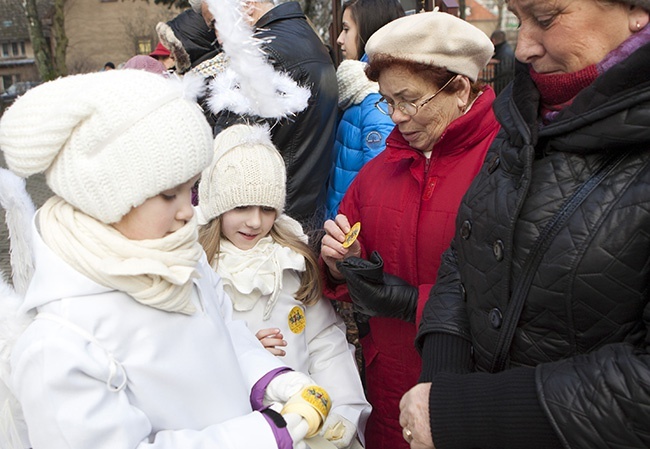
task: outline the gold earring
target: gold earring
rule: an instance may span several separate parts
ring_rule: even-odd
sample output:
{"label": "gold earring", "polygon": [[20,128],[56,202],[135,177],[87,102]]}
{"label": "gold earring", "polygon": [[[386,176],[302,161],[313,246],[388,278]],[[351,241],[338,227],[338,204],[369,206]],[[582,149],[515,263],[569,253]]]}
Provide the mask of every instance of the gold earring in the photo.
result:
{"label": "gold earring", "polygon": [[641,27],[640,23],[637,22],[636,25],[637,30],[639,30]]}

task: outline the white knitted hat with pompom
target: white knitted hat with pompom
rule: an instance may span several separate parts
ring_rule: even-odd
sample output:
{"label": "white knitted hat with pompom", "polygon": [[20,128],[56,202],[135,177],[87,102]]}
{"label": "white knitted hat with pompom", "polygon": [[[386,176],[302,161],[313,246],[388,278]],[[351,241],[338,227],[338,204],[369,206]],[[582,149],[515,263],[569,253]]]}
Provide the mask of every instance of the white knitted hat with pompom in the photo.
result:
{"label": "white knitted hat with pompom", "polygon": [[149,198],[185,182],[201,172],[211,162],[213,141],[211,129],[195,99],[202,86],[201,80],[167,79],[159,75],[139,70],[117,70],[66,77],[48,82],[30,90],[5,112],[0,122],[0,145],[10,170],[22,177],[45,171],[47,184],[56,194],[81,211],[107,224],[113,223]]}
{"label": "white knitted hat with pompom", "polygon": [[234,208],[244,206],[262,206],[274,208],[280,216],[284,208],[286,193],[286,171],[283,159],[272,143],[267,126],[238,124],[226,128],[217,135],[214,142],[214,159],[210,167],[203,172],[199,186],[199,207],[203,218],[207,222]]}

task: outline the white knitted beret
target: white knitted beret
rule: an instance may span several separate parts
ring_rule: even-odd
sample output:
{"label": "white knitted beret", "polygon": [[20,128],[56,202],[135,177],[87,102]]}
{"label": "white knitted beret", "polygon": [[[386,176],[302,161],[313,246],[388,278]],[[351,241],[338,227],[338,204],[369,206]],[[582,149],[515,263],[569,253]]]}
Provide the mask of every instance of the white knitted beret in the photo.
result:
{"label": "white knitted beret", "polygon": [[60,78],[34,88],[18,99],[4,114],[0,122],[0,146],[10,169],[22,177],[45,171],[46,181],[52,191],[83,212],[105,223],[113,223],[147,199],[189,180],[209,165],[212,157],[212,136],[210,127],[197,103],[183,96],[191,83],[168,79],[142,70],[116,70]]}
{"label": "white knitted beret", "polygon": [[466,76],[473,81],[477,80],[480,72],[487,64],[494,52],[494,47],[488,36],[478,28],[463,20],[447,13],[437,12],[425,12],[402,17],[388,23],[374,33],[367,42],[365,49],[370,61],[382,55],[444,68],[452,72]]}
{"label": "white knitted beret", "polygon": [[272,143],[269,133],[268,127],[239,124],[228,127],[218,134],[214,142],[214,159],[211,165],[203,172],[199,186],[199,207],[204,218],[208,222],[226,212],[240,206],[263,206],[275,208],[279,215],[284,210],[286,191],[286,171],[283,159]]}

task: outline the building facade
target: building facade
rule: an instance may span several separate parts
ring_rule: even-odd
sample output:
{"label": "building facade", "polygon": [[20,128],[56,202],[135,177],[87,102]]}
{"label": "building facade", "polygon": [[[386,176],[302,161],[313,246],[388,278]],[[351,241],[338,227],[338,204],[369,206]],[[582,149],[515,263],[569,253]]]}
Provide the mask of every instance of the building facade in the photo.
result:
{"label": "building facade", "polygon": [[[181,11],[142,0],[66,0],[65,5],[65,30],[69,41],[67,49],[66,64],[70,74],[83,73],[101,70],[106,62],[111,61],[117,67],[136,54],[149,54],[158,41],[154,26],[160,21],[168,21]],[[2,93],[12,84],[19,81],[39,81],[39,75],[35,61],[25,14],[21,0],[0,0],[0,89]],[[52,22],[53,0],[40,0],[38,5],[44,32],[50,46],[54,44],[50,38],[50,29]]]}
{"label": "building facade", "polygon": [[3,13],[0,17],[0,92],[4,92],[11,85],[19,81],[37,81],[39,76],[34,59],[34,55],[29,36],[26,19],[20,2],[15,0],[0,0],[0,9]]}
{"label": "building facade", "polygon": [[111,61],[118,67],[134,55],[151,53],[158,41],[154,26],[160,21],[167,21],[179,14],[179,10],[162,5],[156,5],[153,1],[135,0],[66,0],[65,27],[69,42],[66,61],[70,74],[101,70],[106,62]]}

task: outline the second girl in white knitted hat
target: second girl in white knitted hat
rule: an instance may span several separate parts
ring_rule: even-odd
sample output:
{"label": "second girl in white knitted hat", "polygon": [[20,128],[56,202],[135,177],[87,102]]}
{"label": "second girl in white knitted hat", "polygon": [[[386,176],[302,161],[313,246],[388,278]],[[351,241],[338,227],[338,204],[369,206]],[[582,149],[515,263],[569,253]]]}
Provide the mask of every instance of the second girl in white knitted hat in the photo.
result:
{"label": "second girl in white knitted hat", "polygon": [[294,369],[309,375],[330,393],[333,408],[321,434],[339,448],[357,447],[363,440],[363,430],[371,408],[366,400],[351,347],[347,342],[343,322],[336,314],[328,300],[321,298],[321,287],[316,258],[307,244],[307,238],[298,222],[282,214],[285,202],[285,166],[282,158],[273,145],[266,128],[244,125],[234,125],[221,132],[215,140],[215,160],[203,173],[199,188],[199,213],[206,225],[201,229],[199,240],[206,251],[209,261],[223,279],[226,291],[232,300],[234,318],[244,319],[266,348]]}

